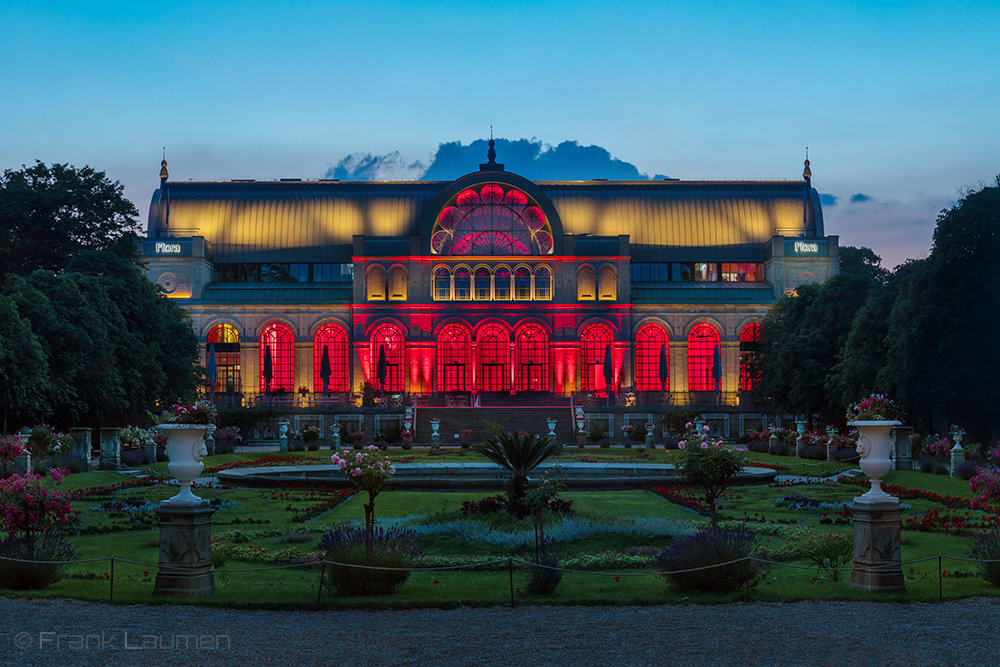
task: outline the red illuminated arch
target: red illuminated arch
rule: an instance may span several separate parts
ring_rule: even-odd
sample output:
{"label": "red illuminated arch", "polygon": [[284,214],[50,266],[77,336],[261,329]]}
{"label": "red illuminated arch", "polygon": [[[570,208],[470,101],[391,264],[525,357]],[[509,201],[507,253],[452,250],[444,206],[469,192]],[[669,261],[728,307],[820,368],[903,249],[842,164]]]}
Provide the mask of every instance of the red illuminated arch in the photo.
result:
{"label": "red illuminated arch", "polygon": [[603,369],[607,348],[613,344],[613,333],[608,325],[600,323],[594,323],[586,327],[581,334],[581,390],[586,391],[599,391],[605,384]]}
{"label": "red illuminated arch", "polygon": [[740,335],[740,391],[749,391],[757,388],[760,379],[759,356],[761,323],[750,323],[743,328]]}
{"label": "red illuminated arch", "polygon": [[[260,338],[260,365],[259,388],[260,392],[268,392],[282,391],[290,393],[294,391],[294,337],[290,328],[282,323],[272,323],[265,327]],[[270,371],[270,381],[266,378]]]}
{"label": "red illuminated arch", "polygon": [[514,336],[515,344],[515,365],[514,369],[515,379],[515,390],[519,392],[526,391],[549,391],[549,361],[548,338],[544,329],[537,324],[527,323],[517,329]]}
{"label": "red illuminated arch", "polygon": [[[387,322],[378,325],[371,332],[369,338],[371,344],[369,381],[374,385],[377,391],[384,391],[392,393],[400,393],[405,391],[405,337],[400,327],[395,324]],[[378,385],[378,364],[380,349],[384,345],[387,368],[385,384],[384,388]]]}
{"label": "red illuminated arch", "polygon": [[[715,361],[716,351],[720,344],[720,338],[717,330],[712,325],[705,323],[700,323],[693,328],[688,337],[688,379],[689,391],[716,391],[718,387],[715,377]],[[721,384],[721,367],[718,372]]]}
{"label": "red illuminated arch", "polygon": [[323,381],[321,375],[321,368],[324,348],[326,348],[330,368],[329,383],[326,390],[334,392],[345,392],[350,390],[348,363],[348,343],[346,331],[340,325],[329,323],[322,326],[316,333],[314,340],[314,392],[323,392]]}
{"label": "red illuminated arch", "polygon": [[509,332],[499,324],[489,323],[477,330],[477,384],[479,391],[489,392],[504,391],[509,391],[510,385],[510,341]]}
{"label": "red illuminated arch", "polygon": [[[649,323],[641,326],[636,333],[636,387],[638,391],[662,391],[669,390],[669,337],[663,326],[655,323]],[[668,364],[663,373],[668,380],[664,386],[660,381],[660,370],[661,360]]]}
{"label": "red illuminated arch", "polygon": [[471,369],[470,333],[466,328],[458,324],[447,324],[437,335],[437,390],[445,392],[462,392],[469,391],[471,387]]}
{"label": "red illuminated arch", "polygon": [[495,183],[488,183],[463,189],[442,208],[436,219],[431,236],[431,252],[436,255],[547,255],[553,253],[553,235],[551,225],[541,207],[523,191],[511,185]]}

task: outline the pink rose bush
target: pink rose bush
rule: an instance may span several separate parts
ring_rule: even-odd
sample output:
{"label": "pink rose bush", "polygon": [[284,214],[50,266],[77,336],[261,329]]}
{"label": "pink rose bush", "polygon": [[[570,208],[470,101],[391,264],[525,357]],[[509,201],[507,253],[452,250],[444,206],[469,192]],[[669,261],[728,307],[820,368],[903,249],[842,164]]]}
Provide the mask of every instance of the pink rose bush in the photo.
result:
{"label": "pink rose bush", "polygon": [[20,456],[22,456],[25,450],[25,445],[22,438],[16,435],[11,437],[0,438],[0,465],[6,466],[11,464]]}
{"label": "pink rose bush", "polygon": [[361,490],[369,493],[369,504],[364,505],[367,532],[371,535],[374,529],[374,504],[375,498],[395,472],[395,468],[389,459],[382,454],[380,449],[374,445],[370,445],[358,451],[345,449],[332,455],[331,460],[336,465],[344,472],[345,476]]}
{"label": "pink rose bush", "polygon": [[8,535],[23,534],[29,537],[52,528],[65,526],[71,508],[68,494],[58,490],[48,483],[50,479],[56,484],[61,483],[65,471],[58,469],[49,470],[48,478],[33,474],[15,475],[0,481],[0,522]]}

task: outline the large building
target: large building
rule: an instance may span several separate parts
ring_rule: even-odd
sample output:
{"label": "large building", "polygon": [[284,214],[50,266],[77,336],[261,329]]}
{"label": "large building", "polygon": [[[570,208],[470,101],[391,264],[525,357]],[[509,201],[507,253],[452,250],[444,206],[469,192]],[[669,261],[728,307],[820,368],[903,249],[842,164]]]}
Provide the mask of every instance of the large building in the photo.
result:
{"label": "large building", "polygon": [[170,182],[165,163],[151,204],[144,250],[149,276],[188,311],[206,353],[214,347],[218,391],[231,391],[252,403],[261,393],[330,392],[346,397],[367,381],[377,384],[379,359],[384,358],[384,391],[420,397],[465,396],[473,405],[486,395],[521,395],[526,402],[540,396],[604,396],[608,377],[613,393],[648,404],[735,405],[754,381],[754,351],[761,321],[774,298],[806,282],[821,281],[838,271],[838,238],[824,234],[821,206],[807,164],[802,181],[590,181],[530,182],[496,163],[492,140],[487,164],[454,182],[395,182],[282,181]]}

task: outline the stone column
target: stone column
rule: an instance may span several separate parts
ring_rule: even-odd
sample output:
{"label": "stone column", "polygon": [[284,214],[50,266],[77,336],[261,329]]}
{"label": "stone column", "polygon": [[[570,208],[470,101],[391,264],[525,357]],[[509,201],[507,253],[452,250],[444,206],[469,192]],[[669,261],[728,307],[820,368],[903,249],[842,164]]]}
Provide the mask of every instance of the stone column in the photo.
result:
{"label": "stone column", "polygon": [[100,451],[99,468],[102,470],[119,470],[121,466],[120,456],[121,450],[119,437],[120,429],[116,428],[99,428],[100,438]]}
{"label": "stone column", "polygon": [[154,585],[154,595],[172,595],[188,597],[214,594],[215,590],[211,559],[211,519],[213,512],[208,501],[193,504],[163,504],[157,512],[160,518],[159,568]]}
{"label": "stone column", "polygon": [[798,459],[802,457],[802,441],[805,430],[807,424],[806,420],[795,420],[796,430],[798,435],[795,442],[795,455]]}
{"label": "stone column", "polygon": [[827,427],[826,430],[827,439],[826,452],[826,461],[831,463],[834,459],[833,452],[835,448],[831,443],[832,439],[836,433],[835,428],[831,427]]}
{"label": "stone column", "polygon": [[870,503],[860,503],[856,501],[851,507],[854,531],[854,568],[851,575],[851,588],[857,590],[905,593],[905,583],[901,567],[900,544],[900,508],[898,502]]}
{"label": "stone column", "polygon": [[72,454],[82,459],[84,467],[84,472],[91,472],[91,451],[92,429],[80,427],[69,428],[69,433],[73,439],[73,443]]}
{"label": "stone column", "polygon": [[909,470],[913,469],[912,455],[910,437],[913,431],[912,427],[900,426],[893,428],[891,433],[893,457],[893,470]]}
{"label": "stone column", "polygon": [[965,462],[965,452],[961,444],[965,431],[957,428],[952,432],[952,436],[956,444],[951,450],[950,455],[950,461],[951,465],[950,474],[953,478],[958,476],[957,468]]}
{"label": "stone column", "polygon": [[278,424],[279,432],[279,448],[280,452],[288,452],[288,428],[289,424],[288,421],[283,420],[279,420]]}

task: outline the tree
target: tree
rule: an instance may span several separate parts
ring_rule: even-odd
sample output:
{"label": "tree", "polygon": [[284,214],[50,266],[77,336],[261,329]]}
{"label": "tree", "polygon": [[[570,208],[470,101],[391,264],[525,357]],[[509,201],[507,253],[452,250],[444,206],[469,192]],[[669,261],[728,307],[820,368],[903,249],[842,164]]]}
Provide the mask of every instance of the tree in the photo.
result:
{"label": "tree", "polygon": [[39,161],[32,167],[23,166],[20,170],[6,170],[0,177],[0,273],[14,273],[26,275],[38,269],[62,270],[76,253],[83,249],[105,250],[135,258],[134,235],[140,230],[134,205],[123,196],[123,186],[89,167],[76,168],[65,164],[48,166]]}
{"label": "tree", "polygon": [[508,493],[512,500],[524,498],[528,480],[528,474],[545,460],[559,451],[559,446],[548,436],[540,437],[536,434],[521,434],[502,433],[498,436],[489,438],[479,450],[486,457],[510,471],[513,475],[508,486]]}
{"label": "tree", "polygon": [[706,431],[698,433],[693,427],[688,429],[687,437],[678,445],[682,449],[675,461],[678,470],[690,484],[701,486],[705,494],[705,498],[713,528],[717,528],[717,517],[716,500],[723,495],[727,481],[741,471],[744,466],[744,460],[741,452],[728,448],[722,440],[711,442]]}
{"label": "tree", "polygon": [[839,251],[840,262],[839,267],[841,274],[866,276],[877,282],[884,282],[888,277],[890,272],[881,266],[881,258],[868,248],[862,247],[858,248],[844,245]]}
{"label": "tree", "polygon": [[5,296],[0,296],[0,433],[8,433],[8,418],[12,418],[11,428],[16,431],[30,419],[40,417],[46,413],[46,397],[49,389],[48,376],[48,365],[40,342],[31,329],[30,322],[20,317],[13,300]]}

